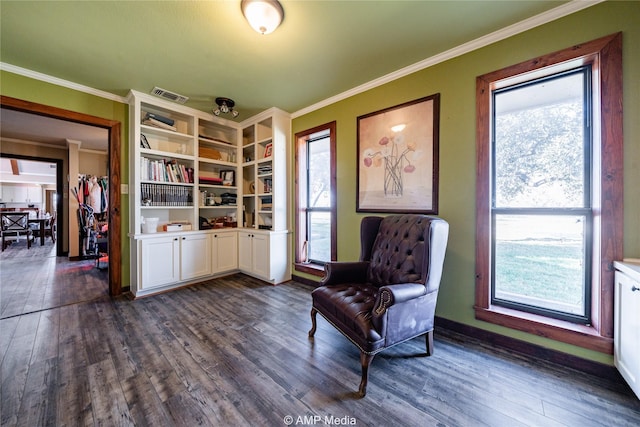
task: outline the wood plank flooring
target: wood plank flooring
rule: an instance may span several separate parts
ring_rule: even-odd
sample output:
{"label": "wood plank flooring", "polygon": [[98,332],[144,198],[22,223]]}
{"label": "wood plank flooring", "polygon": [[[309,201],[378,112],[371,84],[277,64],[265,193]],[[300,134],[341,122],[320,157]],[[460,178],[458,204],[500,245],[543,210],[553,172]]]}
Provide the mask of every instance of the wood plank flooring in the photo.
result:
{"label": "wood plank flooring", "polygon": [[95,268],[95,259],[70,263],[66,257],[56,257],[55,244],[49,238],[42,247],[38,240],[27,250],[26,241],[14,242],[0,253],[0,319],[17,315],[84,301],[92,300],[108,294],[108,271]]}
{"label": "wood plank flooring", "polygon": [[[1,426],[137,425],[142,426],[259,426],[310,425],[407,426],[640,426],[640,402],[621,379],[607,380],[498,349],[442,329],[436,329],[434,356],[425,357],[424,338],[418,338],[378,354],[371,365],[367,397],[356,399],[360,373],[358,349],[319,317],[315,341],[306,338],[310,323],[310,286],[292,282],[274,287],[240,274],[136,301],[126,297],[110,299],[104,290],[98,297],[32,310],[0,319]],[[28,281],[70,286],[75,282],[93,282],[95,273],[58,258],[48,268],[11,276],[28,288]],[[2,307],[17,306],[18,291],[2,294]],[[19,267],[0,258],[4,288],[5,269]]]}

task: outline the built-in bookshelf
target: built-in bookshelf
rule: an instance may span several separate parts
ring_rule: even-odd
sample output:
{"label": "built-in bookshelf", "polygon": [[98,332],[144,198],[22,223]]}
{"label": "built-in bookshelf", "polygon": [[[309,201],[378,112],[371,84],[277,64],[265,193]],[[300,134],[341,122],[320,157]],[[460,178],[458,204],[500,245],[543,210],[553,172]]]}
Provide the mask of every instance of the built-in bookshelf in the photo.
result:
{"label": "built-in bookshelf", "polygon": [[237,201],[238,197],[238,180],[241,179],[238,166],[238,138],[239,130],[221,126],[211,122],[200,122],[198,142],[198,152],[199,156],[198,167],[198,195],[199,217],[205,218],[212,228],[237,227],[238,223],[239,209]]}
{"label": "built-in bookshelf", "polygon": [[286,186],[289,168],[288,164],[287,151],[290,128],[290,119],[288,115],[280,110],[273,108],[257,116],[250,123],[243,123],[242,136],[242,153],[243,157],[242,168],[242,201],[243,223],[245,228],[280,231],[289,229],[287,218],[288,206],[288,195]]}
{"label": "built-in bookshelf", "polygon": [[131,106],[131,156],[133,168],[130,187],[131,217],[131,235],[141,234],[144,218],[158,218],[158,232],[164,232],[165,225],[174,223],[185,224],[184,229],[196,230],[237,225],[240,209],[237,202],[238,188],[236,181],[240,179],[238,150],[239,146],[240,125],[149,95],[131,91],[129,98]]}
{"label": "built-in bookshelf", "polygon": [[289,172],[287,148],[290,125],[290,115],[273,108],[239,124],[150,95],[131,91],[129,96],[130,110],[130,179],[129,184],[131,259],[131,287],[134,295],[140,296],[163,291],[197,281],[236,271],[241,271],[274,284],[290,279],[287,177]]}

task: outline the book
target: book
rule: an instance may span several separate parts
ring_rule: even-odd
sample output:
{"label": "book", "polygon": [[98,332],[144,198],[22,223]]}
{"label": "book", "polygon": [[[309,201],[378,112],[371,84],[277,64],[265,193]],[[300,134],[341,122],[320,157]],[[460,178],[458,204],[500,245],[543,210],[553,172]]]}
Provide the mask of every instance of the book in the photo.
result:
{"label": "book", "polygon": [[140,144],[141,148],[151,149],[149,148],[151,148],[149,143],[145,135],[144,134],[140,134]]}
{"label": "book", "polygon": [[169,125],[160,121],[150,118],[146,119],[142,122],[142,123],[146,125],[160,128],[168,130],[177,131],[177,127]]}
{"label": "book", "polygon": [[173,119],[157,114],[149,112],[147,112],[145,118],[146,119],[153,119],[161,122],[166,124],[170,126],[174,126],[175,122]]}

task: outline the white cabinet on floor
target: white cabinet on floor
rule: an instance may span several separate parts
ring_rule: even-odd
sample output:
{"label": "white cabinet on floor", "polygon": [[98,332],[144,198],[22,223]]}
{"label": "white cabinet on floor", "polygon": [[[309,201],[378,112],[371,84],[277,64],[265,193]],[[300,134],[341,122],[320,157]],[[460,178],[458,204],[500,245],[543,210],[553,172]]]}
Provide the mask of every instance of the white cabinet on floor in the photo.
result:
{"label": "white cabinet on floor", "polygon": [[179,254],[180,246],[179,237],[177,236],[164,236],[160,238],[144,239],[139,242],[141,266],[139,291],[144,291],[148,289],[170,284],[179,281],[180,273]]}
{"label": "white cabinet on floor", "polygon": [[212,273],[214,274],[221,273],[238,269],[238,240],[237,233],[234,229],[233,231],[216,231],[211,235],[212,259]]}
{"label": "white cabinet on floor", "polygon": [[202,233],[184,235],[180,237],[180,259],[181,263],[180,274],[180,280],[188,280],[212,274],[211,273],[212,259],[211,252],[210,235]]}
{"label": "white cabinet on floor", "polygon": [[144,295],[150,290],[154,292],[161,286],[171,286],[181,282],[205,276],[210,275],[212,263],[210,237],[208,233],[175,234],[171,233],[151,238],[140,239],[139,244],[139,256],[141,267],[139,286],[133,291],[138,296]]}
{"label": "white cabinet on floor", "polygon": [[240,230],[238,233],[238,263],[240,271],[269,282],[273,284],[278,284],[290,279],[290,269],[287,256],[288,252],[288,232],[273,232],[258,230]]}
{"label": "white cabinet on floor", "polygon": [[614,359],[615,365],[637,396],[640,398],[640,263],[624,262],[615,262],[615,276],[614,339]]}

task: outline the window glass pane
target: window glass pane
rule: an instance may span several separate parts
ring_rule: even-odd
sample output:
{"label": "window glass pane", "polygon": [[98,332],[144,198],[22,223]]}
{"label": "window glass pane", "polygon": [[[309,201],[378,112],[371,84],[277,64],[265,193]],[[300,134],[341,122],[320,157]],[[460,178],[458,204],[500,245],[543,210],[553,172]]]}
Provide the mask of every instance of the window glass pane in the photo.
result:
{"label": "window glass pane", "polygon": [[311,141],[308,145],[309,167],[308,194],[309,200],[308,206],[312,208],[319,207],[330,207],[331,203],[331,188],[330,175],[331,171],[330,160],[330,139],[327,137],[322,139]]}
{"label": "window glass pane", "polygon": [[534,306],[584,317],[585,274],[585,216],[539,215],[496,215],[495,228],[495,244],[494,299]]}
{"label": "window glass pane", "polygon": [[331,261],[331,213],[327,212],[308,212],[308,222],[309,234],[307,251],[308,249],[308,258],[312,261],[327,262]]}
{"label": "window glass pane", "polygon": [[495,139],[495,207],[584,207],[585,202],[584,177],[585,164],[584,105],[584,81],[586,73],[581,70],[573,74],[497,92],[494,99],[495,117],[494,131]]}

